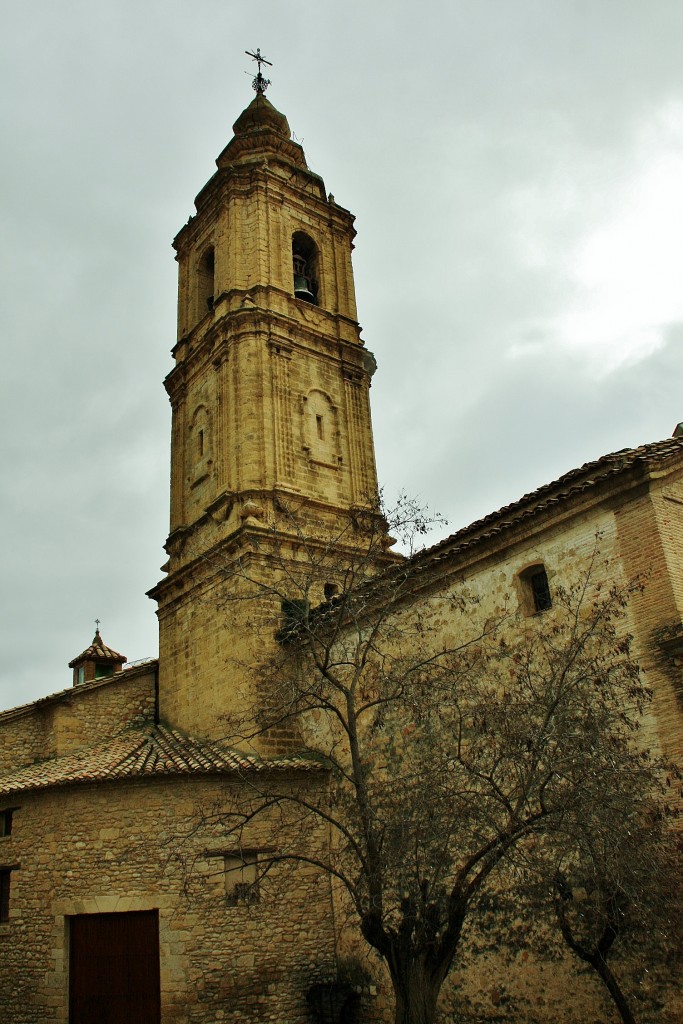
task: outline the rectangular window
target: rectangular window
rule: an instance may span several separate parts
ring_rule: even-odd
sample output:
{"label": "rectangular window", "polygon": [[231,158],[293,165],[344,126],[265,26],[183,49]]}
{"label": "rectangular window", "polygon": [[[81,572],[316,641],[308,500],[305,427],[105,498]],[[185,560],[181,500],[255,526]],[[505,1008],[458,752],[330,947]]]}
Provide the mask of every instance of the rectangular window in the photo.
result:
{"label": "rectangular window", "polygon": [[7,809],[0,812],[0,837],[10,836],[12,832],[13,809]]}
{"label": "rectangular window", "polygon": [[254,902],[258,900],[258,872],[257,865],[258,859],[256,851],[242,851],[224,855],[225,883],[226,895],[231,906],[240,902]]}
{"label": "rectangular window", "polygon": [[9,919],[10,895],[10,887],[11,869],[0,869],[0,923],[6,923]]}

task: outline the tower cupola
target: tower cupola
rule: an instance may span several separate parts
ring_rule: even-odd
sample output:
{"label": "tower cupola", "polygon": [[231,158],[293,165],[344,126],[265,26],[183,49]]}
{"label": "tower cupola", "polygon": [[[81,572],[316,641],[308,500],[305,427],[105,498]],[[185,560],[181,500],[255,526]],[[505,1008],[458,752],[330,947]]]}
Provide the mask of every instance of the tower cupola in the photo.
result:
{"label": "tower cupola", "polygon": [[73,669],[73,686],[95,680],[109,677],[122,670],[127,658],[109,647],[103,642],[98,627],[90,646],[69,663],[69,667]]}

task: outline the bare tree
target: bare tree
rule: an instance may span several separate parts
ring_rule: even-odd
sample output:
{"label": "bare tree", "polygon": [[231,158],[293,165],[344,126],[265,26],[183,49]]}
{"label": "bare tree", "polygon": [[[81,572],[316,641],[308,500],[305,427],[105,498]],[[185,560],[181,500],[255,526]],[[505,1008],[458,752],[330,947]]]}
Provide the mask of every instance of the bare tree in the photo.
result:
{"label": "bare tree", "polygon": [[[263,644],[258,705],[240,722],[233,718],[229,733],[241,743],[288,728],[297,745],[329,770],[329,784],[321,796],[303,782],[285,789],[273,781],[259,788],[252,782],[241,806],[216,811],[221,827],[243,844],[257,821],[278,811],[277,847],[259,860],[265,873],[286,862],[306,863],[328,874],[351,908],[363,938],[385,961],[394,988],[396,1024],[432,1024],[441,988],[455,960],[466,919],[498,867],[538,838],[576,822],[619,821],[612,808],[621,800],[624,777],[649,793],[656,781],[657,766],[634,745],[634,735],[649,700],[623,628],[629,588],[605,583],[611,570],[595,556],[576,586],[556,594],[551,611],[525,620],[503,608],[482,624],[476,601],[462,585],[444,585],[444,567],[419,553],[378,571],[386,557],[386,525],[373,510],[349,526],[352,538],[340,535],[327,545],[313,544],[292,520],[262,539],[271,567],[265,576],[245,559],[222,566],[228,601],[262,600],[285,611],[275,648]],[[425,520],[405,501],[388,527],[407,533],[425,530]],[[312,820],[325,824],[331,839],[322,850],[309,848],[307,824]],[[311,611],[310,600],[327,583],[328,601]],[[254,627],[270,623],[268,616],[254,617]]]}
{"label": "bare tree", "polygon": [[[627,955],[631,964],[654,980],[662,967],[672,977],[674,961],[679,961],[683,950],[679,909],[681,892],[680,876],[681,848],[680,838],[670,827],[664,792],[657,804],[648,798],[640,786],[630,786],[627,779],[618,821],[586,822],[575,822],[568,835],[564,832],[561,850],[557,848],[550,887],[556,920],[564,942],[581,961],[589,965],[605,985],[624,1024],[635,1024],[635,999],[617,976],[611,962],[613,955]],[[640,1003],[657,1000],[657,987],[654,981],[649,987],[655,990],[640,996]]]}

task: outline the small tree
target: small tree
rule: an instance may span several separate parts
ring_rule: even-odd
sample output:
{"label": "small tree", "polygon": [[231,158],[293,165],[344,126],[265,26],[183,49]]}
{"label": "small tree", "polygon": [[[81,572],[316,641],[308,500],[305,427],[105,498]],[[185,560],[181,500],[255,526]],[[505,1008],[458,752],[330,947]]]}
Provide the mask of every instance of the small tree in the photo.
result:
{"label": "small tree", "polygon": [[564,834],[561,850],[556,849],[550,882],[550,889],[556,921],[563,939],[571,951],[597,974],[606,987],[624,1024],[636,1024],[634,1002],[610,963],[613,954],[626,954],[641,970],[653,976],[664,964],[671,975],[674,960],[680,959],[682,944],[680,916],[680,878],[681,842],[669,826],[664,797],[657,803],[648,798],[640,786],[630,786],[626,778],[618,822],[579,822],[575,822],[568,835]]}
{"label": "small tree", "polygon": [[[377,574],[386,546],[385,524],[374,511],[356,520],[352,545],[339,535],[330,545],[312,544],[291,518],[262,541],[272,565],[266,578],[242,560],[222,567],[230,599],[244,601],[246,587],[252,599],[281,603],[287,615],[276,649],[265,647],[258,671],[261,682],[258,707],[230,728],[232,739],[244,742],[288,724],[296,728],[300,746],[329,769],[329,786],[321,799],[303,783],[286,791],[275,783],[255,789],[242,807],[216,811],[222,827],[241,840],[257,818],[279,811],[277,849],[261,860],[263,871],[288,861],[310,863],[333,878],[348,899],[363,938],[385,961],[394,988],[396,1024],[432,1024],[441,987],[456,957],[465,920],[494,871],[529,840],[578,821],[617,820],[611,809],[620,796],[624,777],[649,791],[657,768],[633,746],[633,734],[650,699],[622,629],[629,588],[604,584],[609,572],[596,555],[576,586],[555,595],[553,609],[529,621],[504,609],[479,626],[477,603],[462,585],[444,586],[439,564],[417,554]],[[425,520],[405,501],[389,525],[410,538],[425,528]],[[323,851],[307,847],[307,825],[311,819],[326,824],[331,840]],[[310,613],[310,597],[333,579],[339,593]]]}

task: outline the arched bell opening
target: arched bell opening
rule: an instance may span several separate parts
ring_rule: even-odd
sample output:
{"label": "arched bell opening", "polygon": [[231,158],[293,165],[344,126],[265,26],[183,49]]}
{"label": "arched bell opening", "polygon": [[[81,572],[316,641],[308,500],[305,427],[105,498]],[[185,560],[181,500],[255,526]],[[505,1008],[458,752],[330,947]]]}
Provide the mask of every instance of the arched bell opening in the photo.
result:
{"label": "arched bell opening", "polygon": [[200,258],[197,269],[198,305],[198,313],[201,318],[209,311],[213,309],[215,290],[215,260],[214,249],[211,245],[205,250]]}
{"label": "arched bell opening", "polygon": [[318,250],[313,240],[303,232],[295,232],[292,239],[293,286],[294,297],[317,305],[319,288],[318,279]]}

